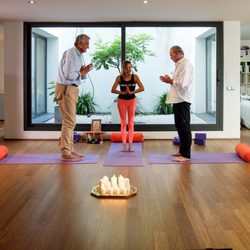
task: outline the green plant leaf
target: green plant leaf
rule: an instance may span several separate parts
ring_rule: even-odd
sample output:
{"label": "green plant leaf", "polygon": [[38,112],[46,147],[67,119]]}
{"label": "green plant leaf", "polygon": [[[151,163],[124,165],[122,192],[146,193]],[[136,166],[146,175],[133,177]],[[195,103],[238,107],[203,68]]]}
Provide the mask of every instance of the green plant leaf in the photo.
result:
{"label": "green plant leaf", "polygon": [[53,96],[52,95],[54,96],[53,101],[54,102],[57,104],[58,104],[58,101],[55,95],[55,91],[56,83],[55,81],[52,81],[47,84],[49,85],[48,89],[52,91],[49,93],[49,96]]}
{"label": "green plant leaf", "polygon": [[162,95],[157,98],[157,102],[154,108],[154,112],[157,114],[172,114],[173,112],[172,104],[170,104],[166,103],[167,95],[168,97],[168,92],[164,92]]}
{"label": "green plant leaf", "polygon": [[[99,70],[102,68],[109,71],[109,68],[116,68],[120,74],[121,56],[121,41],[120,37],[116,37],[112,42],[105,42],[104,43],[102,39],[98,39],[95,44],[96,48],[95,52],[91,54],[93,62],[95,69]],[[127,39],[126,46],[126,58],[132,61],[133,68],[137,73],[137,62],[144,62],[145,56],[155,56],[155,53],[147,48],[149,44],[149,42],[154,39],[150,35],[146,34],[140,34],[131,36]]]}
{"label": "green plant leaf", "polygon": [[89,92],[87,93],[81,93],[78,98],[78,101],[76,107],[76,114],[81,115],[88,115],[90,113],[95,113],[97,105],[94,100],[90,93]]}

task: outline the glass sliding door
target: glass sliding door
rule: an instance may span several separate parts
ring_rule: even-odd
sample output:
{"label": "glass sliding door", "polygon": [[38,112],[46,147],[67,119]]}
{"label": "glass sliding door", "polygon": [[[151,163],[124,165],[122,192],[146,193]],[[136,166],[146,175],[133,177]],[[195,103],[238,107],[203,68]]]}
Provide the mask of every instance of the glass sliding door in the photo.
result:
{"label": "glass sliding door", "polygon": [[206,100],[206,113],[212,115],[210,116],[216,116],[216,35],[214,34],[209,36],[206,40],[206,62],[207,68],[206,72],[207,77],[206,84],[207,93]]}
{"label": "glass sliding door", "polygon": [[164,74],[173,75],[175,64],[170,58],[169,53],[170,46],[178,45],[183,48],[185,55],[192,63],[194,67],[195,75],[193,103],[191,106],[191,124],[215,124],[215,120],[216,111],[216,30],[212,27],[130,27],[126,29],[126,58],[132,60],[134,67],[134,72],[138,74],[145,87],[145,92],[137,94],[139,106],[136,114],[135,123],[152,124],[174,124],[174,120],[171,105],[165,103],[166,97],[170,89],[170,85],[163,83],[159,80],[159,76]]}
{"label": "glass sliding door", "polygon": [[[175,130],[172,106],[165,103],[170,87],[160,81],[159,76],[165,74],[173,74],[175,66],[169,55],[169,51],[172,46],[178,45],[183,48],[185,55],[193,64],[195,72],[195,79],[191,109],[191,122],[193,131],[198,130],[222,130],[223,76],[223,25],[219,22],[209,23],[205,22],[191,23],[184,22],[172,23],[164,22],[156,23],[152,22],[138,23],[116,22],[118,23],[76,23],[66,23],[59,26],[55,22],[41,25],[30,23],[25,25],[27,31],[25,55],[27,59],[27,70],[26,75],[27,79],[26,94],[28,98],[27,112],[26,129],[35,128],[43,130],[59,130],[61,122],[56,119],[57,115],[56,111],[57,105],[54,97],[57,75],[57,70],[60,59],[64,51],[72,47],[78,34],[84,33],[90,36],[90,48],[83,55],[85,64],[93,62],[94,68],[79,87],[79,99],[76,107],[77,117],[77,130],[89,130],[93,119],[102,119],[102,129],[108,131],[120,131],[120,122],[116,100],[118,95],[110,93],[112,86],[117,76],[121,74],[121,64],[124,59],[132,60],[134,74],[138,74],[146,90],[137,94],[137,105],[135,121],[135,130],[142,131],[168,131]],[[32,117],[31,122],[28,117]]]}
{"label": "glass sliding door", "polygon": [[46,102],[47,98],[46,83],[46,39],[37,35],[33,34],[32,39],[32,118],[36,119],[39,115],[46,113],[46,109],[47,107]]}

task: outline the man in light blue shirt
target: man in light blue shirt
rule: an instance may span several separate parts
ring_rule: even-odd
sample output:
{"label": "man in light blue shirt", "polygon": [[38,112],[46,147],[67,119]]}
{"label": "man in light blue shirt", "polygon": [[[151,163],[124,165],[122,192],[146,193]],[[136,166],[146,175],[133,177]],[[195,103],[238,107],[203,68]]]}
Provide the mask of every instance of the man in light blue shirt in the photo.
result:
{"label": "man in light blue shirt", "polygon": [[85,65],[84,64],[82,53],[85,53],[89,47],[89,43],[90,37],[84,34],[82,34],[77,36],[73,47],[64,52],[61,60],[59,64],[56,89],[55,94],[58,101],[62,118],[61,137],[60,141],[61,149],[61,160],[66,161],[81,161],[85,156],[73,150],[73,132],[76,125],[76,106],[78,99],[79,91],[78,87],[81,83],[84,78],[86,78],[86,74],[93,68],[93,64]]}

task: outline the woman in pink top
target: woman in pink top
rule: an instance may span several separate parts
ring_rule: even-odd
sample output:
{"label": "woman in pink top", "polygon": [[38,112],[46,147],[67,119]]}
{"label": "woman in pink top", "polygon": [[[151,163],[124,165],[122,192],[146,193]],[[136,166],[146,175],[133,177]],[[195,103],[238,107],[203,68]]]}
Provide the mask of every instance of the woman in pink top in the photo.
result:
{"label": "woman in pink top", "polygon": [[[119,95],[118,98],[118,108],[120,116],[121,126],[122,148],[123,152],[127,151],[126,140],[126,114],[128,114],[128,134],[129,150],[130,152],[134,151],[133,146],[134,123],[134,119],[136,107],[136,98],[135,93],[138,93],[144,91],[144,87],[139,78],[138,75],[132,73],[132,64],[129,60],[125,60],[122,65],[122,74],[117,76],[112,88],[111,92]],[[118,85],[120,88],[120,90],[117,90]],[[135,86],[138,85],[138,88]]]}

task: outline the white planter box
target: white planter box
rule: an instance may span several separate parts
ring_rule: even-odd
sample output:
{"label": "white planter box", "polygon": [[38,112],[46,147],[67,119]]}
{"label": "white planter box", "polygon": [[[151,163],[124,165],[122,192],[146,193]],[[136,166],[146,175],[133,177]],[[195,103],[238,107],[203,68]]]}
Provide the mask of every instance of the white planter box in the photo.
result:
{"label": "white planter box", "polygon": [[61,113],[60,112],[59,106],[54,106],[54,122],[57,123],[62,123]]}
{"label": "white planter box", "polygon": [[120,118],[118,109],[117,104],[117,102],[113,102],[111,106],[111,120],[112,124],[120,124]]}

